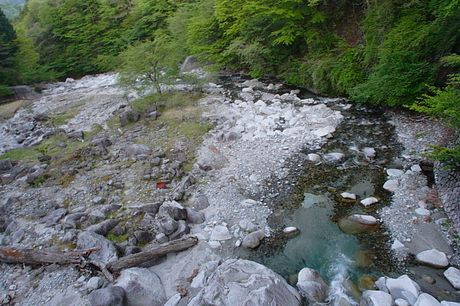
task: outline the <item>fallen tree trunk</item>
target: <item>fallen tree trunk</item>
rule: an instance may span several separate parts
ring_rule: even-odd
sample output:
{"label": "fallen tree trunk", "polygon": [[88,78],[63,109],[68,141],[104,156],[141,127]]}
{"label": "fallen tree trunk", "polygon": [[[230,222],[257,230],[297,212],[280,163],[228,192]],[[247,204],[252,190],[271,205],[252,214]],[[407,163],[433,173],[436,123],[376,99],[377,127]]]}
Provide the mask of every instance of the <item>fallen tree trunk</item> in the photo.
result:
{"label": "fallen tree trunk", "polygon": [[142,263],[167,254],[169,253],[182,251],[187,249],[197,244],[198,242],[198,238],[194,236],[191,236],[180,239],[171,241],[160,245],[148,250],[126,256],[114,261],[110,262],[106,265],[107,270],[113,273],[118,272],[124,269],[137,266]]}
{"label": "fallen tree trunk", "polygon": [[84,258],[88,257],[91,253],[100,250],[98,249],[94,249],[74,251],[65,252],[61,251],[52,251],[32,249],[4,248],[0,249],[0,262],[18,264],[54,264],[52,263],[61,264],[82,264]]}
{"label": "fallen tree trunk", "polygon": [[89,263],[103,272],[107,279],[113,281],[111,275],[107,276],[108,274],[120,271],[127,268],[134,267],[142,263],[167,254],[169,253],[183,251],[197,244],[199,239],[194,235],[162,244],[148,250],[138,253],[126,256],[111,262],[104,266],[100,264],[91,262],[86,259],[90,254],[99,250],[95,248],[87,250],[65,251],[52,251],[33,249],[5,248],[0,248],[0,262],[16,264],[62,264],[78,264],[84,266]]}

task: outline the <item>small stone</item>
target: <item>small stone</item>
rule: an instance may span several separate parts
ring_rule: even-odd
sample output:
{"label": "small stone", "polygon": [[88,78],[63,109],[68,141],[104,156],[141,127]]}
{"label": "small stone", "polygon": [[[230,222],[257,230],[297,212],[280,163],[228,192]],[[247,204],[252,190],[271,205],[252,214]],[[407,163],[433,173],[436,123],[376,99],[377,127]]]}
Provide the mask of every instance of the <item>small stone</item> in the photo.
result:
{"label": "small stone", "polygon": [[356,194],[345,192],[340,194],[342,197],[343,198],[345,199],[356,200],[357,198]]}
{"label": "small stone", "polygon": [[227,240],[232,238],[232,236],[229,231],[227,227],[219,225],[213,228],[210,239],[213,240],[220,241]]}
{"label": "small stone", "polygon": [[88,290],[93,290],[98,289],[103,285],[104,281],[102,277],[91,277],[88,281],[86,285],[86,286]]}
{"label": "small stone", "polygon": [[320,155],[314,153],[310,153],[309,155],[308,153],[308,157],[309,161],[314,162],[316,163],[321,161],[321,159]]}
{"label": "small stone", "polygon": [[253,249],[259,246],[262,240],[265,236],[265,234],[263,230],[258,230],[258,231],[248,234],[243,240],[242,245],[247,248]]}
{"label": "small stone", "polygon": [[98,197],[93,198],[93,203],[96,204],[101,204],[105,202],[105,199],[102,197],[98,196]]}
{"label": "small stone", "polygon": [[160,233],[156,235],[155,238],[159,243],[164,243],[168,242],[168,238],[164,233]]}
{"label": "small stone", "polygon": [[250,220],[244,219],[238,223],[238,224],[241,229],[246,232],[252,232],[256,230],[257,230],[256,224],[255,226]]}
{"label": "small stone", "polygon": [[373,204],[377,203],[380,201],[377,198],[373,197],[368,197],[368,198],[361,200],[360,203],[366,207],[368,207]]}
{"label": "small stone", "polygon": [[427,275],[422,275],[422,279],[427,283],[431,285],[435,284],[436,283],[436,279],[431,276]]}
{"label": "small stone", "polygon": [[362,152],[367,160],[370,161],[374,160],[376,156],[376,150],[374,148],[368,147],[366,147],[362,149]]}
{"label": "small stone", "polygon": [[388,176],[393,177],[399,177],[403,175],[404,173],[404,171],[399,169],[387,169],[387,171],[386,171],[388,175]]}
{"label": "small stone", "polygon": [[208,244],[211,248],[215,249],[221,246],[221,243],[218,241],[216,241],[212,240],[214,241],[209,241]]}
{"label": "small stone", "polygon": [[431,213],[428,209],[422,208],[419,208],[415,209],[415,211],[418,215],[423,216],[430,216],[431,214]]}
{"label": "small stone", "polygon": [[400,242],[399,240],[395,239],[392,245],[391,246],[391,250],[396,250],[398,249],[405,248],[405,245]]}
{"label": "small stone", "polygon": [[392,192],[396,191],[399,187],[399,183],[398,180],[392,180],[394,179],[386,181],[384,185],[383,184],[383,188],[391,192]]}
{"label": "small stone", "polygon": [[283,233],[288,239],[292,238],[296,236],[300,233],[300,230],[298,228],[294,227],[287,227],[283,229]]}

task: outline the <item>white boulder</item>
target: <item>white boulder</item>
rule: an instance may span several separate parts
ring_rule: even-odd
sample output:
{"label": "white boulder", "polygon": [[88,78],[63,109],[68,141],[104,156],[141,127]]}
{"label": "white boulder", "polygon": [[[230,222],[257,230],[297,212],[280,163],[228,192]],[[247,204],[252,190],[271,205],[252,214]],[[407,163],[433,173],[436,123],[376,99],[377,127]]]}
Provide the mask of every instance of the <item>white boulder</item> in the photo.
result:
{"label": "white boulder", "polygon": [[371,205],[379,202],[379,200],[377,198],[373,197],[369,197],[367,198],[366,198],[360,201],[360,203],[366,207],[370,206]]}
{"label": "white boulder", "polygon": [[452,285],[455,289],[460,290],[460,270],[454,267],[449,267],[444,273],[444,275],[447,279]]}
{"label": "white boulder", "polygon": [[364,291],[359,305],[362,306],[393,306],[393,300],[392,296],[388,293],[382,291],[372,290],[368,290]]}
{"label": "white boulder", "polygon": [[427,250],[419,253],[416,255],[416,259],[419,263],[428,265],[437,268],[443,268],[448,266],[449,262],[447,257],[445,253],[437,250],[435,249],[430,249],[432,250]]}
{"label": "white boulder", "polygon": [[213,240],[220,241],[224,240],[228,240],[232,238],[232,236],[230,233],[230,232],[226,226],[220,225],[216,225],[218,226],[215,226],[211,233],[210,239]]}
{"label": "white boulder", "polygon": [[399,183],[398,180],[397,180],[392,179],[388,180],[384,183],[383,188],[391,192],[392,192],[396,191],[399,187]]}
{"label": "white boulder", "polygon": [[414,305],[415,306],[441,306],[441,303],[437,301],[434,297],[426,293],[421,293],[416,302]]}
{"label": "white boulder", "polygon": [[324,302],[327,296],[329,289],[329,287],[321,276],[318,272],[312,269],[308,268],[303,268],[298,275],[298,279],[297,286],[301,294],[308,299],[311,303],[320,302]]}
{"label": "white boulder", "polygon": [[396,279],[390,278],[386,279],[386,285],[391,295],[395,299],[400,299],[398,298],[404,299],[410,303],[411,305],[415,304],[420,293],[420,287],[406,275],[403,275]]}
{"label": "white boulder", "polygon": [[356,194],[346,192],[339,194],[343,197],[341,198],[352,200],[356,200],[357,198]]}
{"label": "white boulder", "polygon": [[403,175],[404,173],[404,171],[399,169],[387,169],[387,171],[386,171],[388,175],[388,176],[393,177],[399,177]]}

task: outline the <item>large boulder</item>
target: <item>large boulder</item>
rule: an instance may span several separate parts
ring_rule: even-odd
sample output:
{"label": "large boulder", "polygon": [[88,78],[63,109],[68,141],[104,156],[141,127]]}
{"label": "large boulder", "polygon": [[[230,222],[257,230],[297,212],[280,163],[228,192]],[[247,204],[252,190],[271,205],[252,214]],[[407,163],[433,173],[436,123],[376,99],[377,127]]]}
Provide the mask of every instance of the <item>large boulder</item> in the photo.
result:
{"label": "large boulder", "polygon": [[229,259],[219,266],[209,279],[207,286],[203,288],[195,298],[191,300],[188,306],[208,305],[231,306],[258,306],[262,305],[281,306],[298,306],[302,305],[302,299],[296,290],[292,287],[280,276],[266,267],[257,263],[251,261],[239,259]]}
{"label": "large boulder", "polygon": [[187,218],[187,210],[182,205],[175,201],[168,201],[170,202],[165,202],[160,206],[159,211],[158,213],[160,217],[170,217],[177,221],[180,220],[186,220]]}
{"label": "large boulder", "polygon": [[414,306],[441,306],[441,303],[432,296],[426,293],[422,293],[418,298]]}
{"label": "large boulder", "polygon": [[329,286],[327,284],[318,272],[312,269],[308,268],[303,268],[299,273],[298,277],[297,286],[300,292],[308,301],[313,303],[318,302],[324,302],[327,296],[329,290]]}
{"label": "large boulder", "polygon": [[13,165],[10,159],[8,158],[6,159],[0,160],[0,174],[5,173],[6,173],[12,169],[13,167]]}
{"label": "large boulder", "polygon": [[416,302],[418,297],[420,293],[420,288],[408,275],[403,275],[396,279],[390,278],[386,279],[386,286],[389,292],[394,299],[403,299],[407,301],[412,305]]}
{"label": "large boulder", "polygon": [[375,232],[379,227],[378,221],[375,217],[365,214],[360,214],[356,213],[352,214],[346,216],[339,220],[338,225],[341,230],[346,233],[354,235],[359,234]]}
{"label": "large boulder", "polygon": [[77,244],[77,249],[84,249],[99,248],[100,250],[96,252],[91,253],[89,257],[91,260],[105,264],[111,261],[118,259],[116,247],[107,239],[103,236],[91,231],[83,231],[78,235]]}
{"label": "large boulder", "polygon": [[431,266],[437,268],[443,268],[448,266],[449,262],[447,257],[445,253],[437,250],[435,249],[430,249],[432,250],[427,250],[419,253],[416,255],[416,259],[419,263]]}
{"label": "large boulder", "polygon": [[118,286],[114,286],[105,288],[92,291],[89,295],[88,298],[92,306],[124,306],[125,294],[124,289]]}
{"label": "large boulder", "polygon": [[117,280],[115,285],[123,288],[126,294],[126,302],[125,306],[163,306],[166,301],[167,301],[165,291],[160,279],[154,272],[148,269],[135,267],[123,270]]}
{"label": "large boulder", "polygon": [[452,285],[455,289],[460,290],[460,270],[454,267],[449,267],[444,273],[444,275],[446,278]]}
{"label": "large boulder", "polygon": [[363,292],[363,293],[359,306],[392,306],[394,305],[394,301],[391,295],[390,294],[383,291],[371,290],[367,290]]}
{"label": "large boulder", "polygon": [[123,149],[127,155],[134,155],[145,154],[149,155],[152,151],[147,145],[143,144],[132,144],[127,146]]}
{"label": "large boulder", "polygon": [[108,232],[117,226],[118,222],[116,220],[112,219],[108,219],[98,224],[92,225],[87,228],[87,231],[91,231],[104,236],[107,235]]}

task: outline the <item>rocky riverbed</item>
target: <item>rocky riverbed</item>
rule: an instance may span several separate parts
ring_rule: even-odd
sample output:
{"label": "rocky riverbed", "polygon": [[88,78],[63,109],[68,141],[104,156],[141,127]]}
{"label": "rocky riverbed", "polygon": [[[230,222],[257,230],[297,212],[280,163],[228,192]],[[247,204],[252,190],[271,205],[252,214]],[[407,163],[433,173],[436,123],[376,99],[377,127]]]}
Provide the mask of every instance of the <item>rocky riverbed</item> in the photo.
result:
{"label": "rocky riverbed", "polygon": [[[205,85],[205,95],[191,104],[166,108],[160,112],[158,107],[145,108],[140,114],[129,103],[134,99],[116,86],[116,75],[107,74],[48,85],[41,98],[15,112],[15,116],[0,122],[1,153],[17,149],[31,149],[19,151],[1,162],[0,243],[3,247],[30,248],[61,251],[97,247],[103,249],[91,255],[90,259],[103,265],[121,256],[127,256],[188,235],[198,236],[199,243],[191,249],[147,262],[141,268],[125,269],[113,285],[93,268],[53,264],[40,266],[0,264],[0,302],[13,305],[191,305],[211,304],[226,305],[268,305],[271,300],[277,305],[300,305],[304,299],[327,299],[327,295],[312,294],[312,281],[325,291],[328,286],[307,270],[303,270],[293,288],[283,278],[261,265],[236,258],[277,237],[275,233],[284,229],[272,228],[268,221],[275,211],[270,201],[281,193],[289,193],[296,183],[290,174],[297,166],[290,161],[305,147],[318,151],[334,137],[334,132],[347,117],[347,110],[354,107],[345,100],[301,98],[296,90],[279,93],[283,85],[266,83],[256,80],[237,80],[234,91],[212,83]],[[435,122],[399,112],[388,113],[404,152],[389,163],[398,169],[385,169],[385,165],[376,165],[372,160],[386,148],[359,147],[354,149],[367,164],[379,167],[389,175],[386,189],[392,191],[391,204],[378,210],[372,217],[387,230],[387,250],[400,270],[377,282],[379,290],[366,291],[363,305],[383,305],[387,294],[401,305],[436,305],[431,296],[448,301],[459,301],[454,267],[458,265],[454,226],[445,213],[436,188],[426,176],[427,162],[415,153],[425,152],[427,143],[437,144],[449,131]],[[347,163],[337,151],[303,156],[312,169],[322,163]],[[358,305],[359,296],[328,301],[333,305]],[[429,260],[422,265],[415,264],[414,256],[430,250]],[[442,273],[448,266],[451,272],[448,280]],[[196,134],[190,131],[204,128],[204,132]],[[408,291],[413,295],[398,294]]]}

